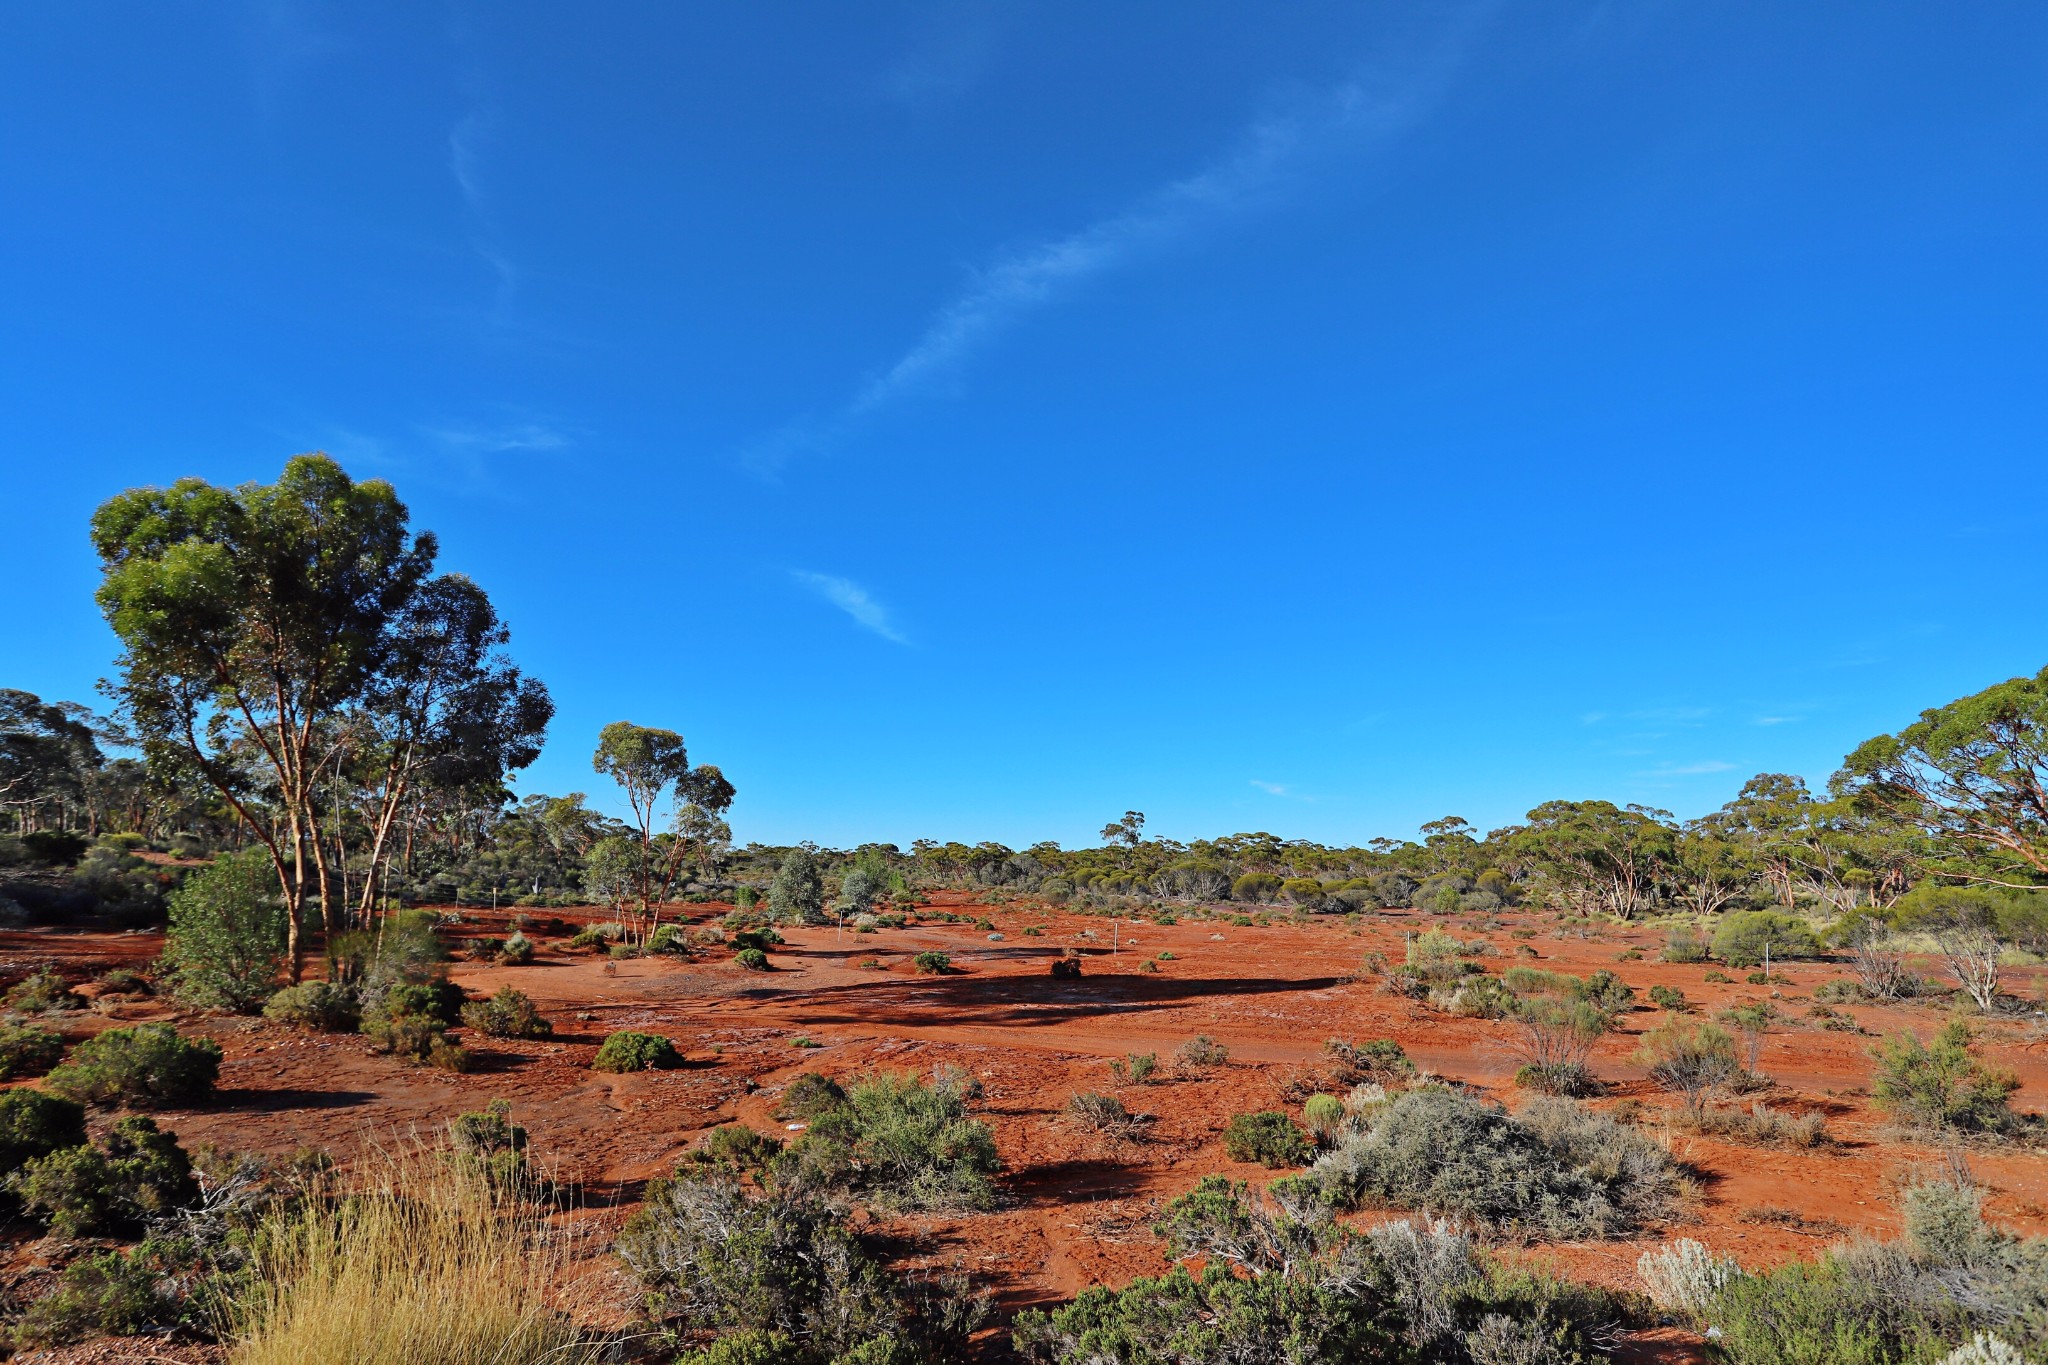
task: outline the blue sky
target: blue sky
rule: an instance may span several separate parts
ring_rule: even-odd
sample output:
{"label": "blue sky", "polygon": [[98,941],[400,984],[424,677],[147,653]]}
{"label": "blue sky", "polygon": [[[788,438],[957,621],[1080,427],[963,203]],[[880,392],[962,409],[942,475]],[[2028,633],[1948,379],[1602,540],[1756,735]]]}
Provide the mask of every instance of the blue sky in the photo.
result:
{"label": "blue sky", "polygon": [[1849,746],[1954,696],[2046,663],[2048,11],[2036,5],[1016,5],[959,0],[934,5],[13,5],[0,10],[0,580],[0,684],[83,699],[111,661],[84,524],[98,500],[135,483],[270,478],[292,452],[325,448],[361,477],[387,477],[511,621],[517,658],[553,688],[560,716],[524,790],[600,790],[587,762],[598,726],[619,717],[676,728],[736,782],[739,838],[1083,840],[1129,806],[1177,838],[1252,829],[1352,843],[1452,812],[1492,827],[1551,797],[1599,796],[1700,813],[1760,769],[1825,777]]}

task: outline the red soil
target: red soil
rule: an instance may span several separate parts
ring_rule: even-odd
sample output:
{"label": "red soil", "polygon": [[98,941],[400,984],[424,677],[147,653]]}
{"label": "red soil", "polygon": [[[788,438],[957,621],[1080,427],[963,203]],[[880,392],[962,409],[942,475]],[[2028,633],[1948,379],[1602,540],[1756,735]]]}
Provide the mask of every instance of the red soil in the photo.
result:
{"label": "red soil", "polygon": [[[516,983],[557,1025],[554,1041],[526,1044],[465,1037],[480,1066],[465,1076],[412,1067],[372,1053],[361,1037],[298,1034],[257,1020],[178,1016],[181,1028],[215,1037],[227,1050],[216,1100],[161,1117],[186,1142],[283,1154],[310,1145],[346,1156],[506,1097],[541,1159],[613,1206],[590,1217],[607,1226],[711,1126],[736,1120],[775,1134],[774,1093],[797,1073],[963,1066],[987,1087],[977,1112],[993,1126],[1011,1200],[989,1215],[895,1219],[888,1226],[916,1260],[958,1263],[995,1285],[1005,1310],[1054,1303],[1093,1283],[1118,1284],[1166,1265],[1149,1225],[1160,1206],[1210,1172],[1263,1182],[1270,1173],[1227,1160],[1219,1136],[1232,1112],[1281,1106],[1280,1086],[1330,1039],[1396,1038],[1419,1066],[1518,1104],[1506,1024],[1452,1018],[1386,992],[1359,969],[1368,950],[1399,962],[1404,934],[1424,926],[1421,916],[1376,916],[1355,930],[1335,919],[1247,928],[1191,919],[1169,927],[1127,921],[1115,932],[1107,919],[975,905],[1005,935],[999,943],[967,924],[929,924],[866,935],[826,928],[787,931],[772,973],[749,973],[728,960],[625,960],[570,953],[548,938],[535,964],[513,968],[456,963],[453,977],[474,994]],[[1892,1134],[1868,1101],[1870,1034],[1934,1030],[1941,1016],[1928,1007],[1835,1006],[1866,1033],[1826,1031],[1802,1019],[1814,985],[1844,974],[1826,963],[1787,964],[1788,986],[1705,985],[1708,967],[1660,964],[1652,934],[1615,929],[1594,940],[1556,937],[1547,919],[1510,917],[1487,937],[1501,952],[1489,969],[1520,962],[1581,974],[1606,967],[1636,987],[1676,985],[1704,1012],[1770,996],[1788,1021],[1767,1035],[1760,1066],[1776,1083],[1760,1097],[1778,1109],[1824,1112],[1834,1144],[1808,1152],[1699,1138],[1652,1123],[1698,1174],[1698,1188],[1670,1225],[1636,1241],[1545,1246],[1529,1253],[1578,1278],[1631,1287],[1638,1255],[1677,1236],[1691,1236],[1754,1267],[1814,1254],[1846,1235],[1895,1233],[1895,1188],[1941,1154]],[[1119,1090],[1129,1108],[1153,1117],[1142,1140],[1109,1148],[1059,1118],[1074,1089],[1113,1090],[1107,1062],[1133,1052],[1170,1053],[1199,1032],[1228,1044],[1231,1064],[1205,1076]],[[50,961],[71,975],[147,960],[161,947],[155,936],[0,932],[0,967],[11,979],[32,963]],[[1972,1152],[1991,1216],[2021,1232],[2048,1233],[2048,1164],[2037,1149]],[[1981,1027],[1981,1052],[2020,1075],[2019,1108],[2048,1109],[2048,1032],[2039,1017]],[[691,1060],[684,1070],[611,1077],[587,1068],[597,1043],[621,1027],[668,1034]],[[1594,1056],[1611,1104],[1633,1097],[1654,1112],[1671,1104],[1628,1058],[1660,1013],[1639,1008]],[[69,1026],[78,1031],[171,1014],[156,1002],[113,1003]],[[1693,1347],[1667,1330],[1638,1343],[1636,1360],[1693,1360]],[[590,1303],[626,1301],[616,1267],[593,1259]],[[1086,976],[1055,982],[1048,963],[1070,945],[1086,952]],[[954,974],[920,977],[909,960],[928,948],[952,954]],[[474,934],[503,933],[503,918],[468,910]],[[2039,996],[2040,972],[2019,973],[2018,989]],[[1140,965],[1164,949],[1175,955],[1153,974]],[[965,908],[966,896],[939,894],[938,907]],[[1646,960],[1617,961],[1633,945]]]}

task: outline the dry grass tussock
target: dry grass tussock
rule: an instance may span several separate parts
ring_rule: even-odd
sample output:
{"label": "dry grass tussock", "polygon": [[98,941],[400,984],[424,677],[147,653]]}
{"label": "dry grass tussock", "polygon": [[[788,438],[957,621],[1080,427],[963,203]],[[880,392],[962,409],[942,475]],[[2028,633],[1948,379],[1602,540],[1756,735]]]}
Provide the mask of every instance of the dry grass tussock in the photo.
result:
{"label": "dry grass tussock", "polygon": [[564,1280],[573,1249],[567,1236],[546,1226],[544,1204],[423,1150],[388,1158],[360,1181],[361,1188],[267,1223],[259,1232],[255,1282],[233,1309],[231,1365],[594,1365],[598,1353],[552,1305],[551,1290]]}

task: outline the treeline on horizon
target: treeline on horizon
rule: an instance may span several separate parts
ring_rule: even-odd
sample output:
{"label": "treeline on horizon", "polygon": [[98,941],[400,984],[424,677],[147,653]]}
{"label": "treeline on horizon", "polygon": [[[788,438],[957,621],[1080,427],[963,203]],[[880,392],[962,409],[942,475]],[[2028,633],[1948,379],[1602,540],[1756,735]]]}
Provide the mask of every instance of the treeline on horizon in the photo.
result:
{"label": "treeline on horizon", "polygon": [[1340,848],[1257,831],[1189,842],[1147,837],[1139,811],[1107,824],[1097,848],[927,841],[841,850],[734,843],[726,816],[736,792],[719,767],[693,763],[679,732],[618,721],[597,736],[592,769],[620,786],[633,818],[622,821],[591,808],[585,793],[515,796],[510,781],[537,757],[554,709],[545,687],[509,659],[509,632],[478,584],[435,568],[437,546],[383,481],[354,481],[328,457],[295,457],[275,484],[220,488],[195,479],[118,494],[95,513],[90,534],[104,573],[97,600],[120,645],[108,714],[0,688],[0,862],[16,870],[0,891],[0,914],[49,920],[89,913],[150,922],[183,863],[251,847],[267,856],[289,913],[294,960],[302,927],[358,928],[392,904],[610,905],[624,913],[766,889],[794,861],[845,905],[928,887],[976,887],[1100,909],[1149,902],[1284,904],[1308,913],[1392,909],[1485,913],[1516,905],[1613,916],[1774,908],[1832,916],[1893,913],[1935,896],[1946,912],[2017,924],[2039,919],[2048,878],[2048,668],[1923,713],[1915,724],[1857,747],[1821,793],[1789,774],[1758,774],[1718,811],[1683,822],[1660,809],[1595,800],[1548,800],[1518,824],[1483,833],[1457,816],[1426,823],[1415,838]]}

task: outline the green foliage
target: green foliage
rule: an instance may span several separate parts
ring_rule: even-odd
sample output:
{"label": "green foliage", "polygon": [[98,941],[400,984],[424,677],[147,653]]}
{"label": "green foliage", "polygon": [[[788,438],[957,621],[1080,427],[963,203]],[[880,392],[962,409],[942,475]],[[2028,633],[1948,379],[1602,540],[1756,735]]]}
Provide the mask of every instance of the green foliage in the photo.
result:
{"label": "green foliage", "polygon": [[730,1123],[713,1128],[699,1148],[690,1154],[690,1160],[698,1166],[718,1168],[737,1174],[759,1174],[765,1172],[782,1149],[782,1144],[773,1138],[763,1136],[742,1124]]}
{"label": "green foliage", "polygon": [[1615,974],[1605,970],[1597,970],[1585,979],[1580,990],[1581,996],[1596,1008],[1610,1015],[1623,1012],[1633,1007],[1634,991]]}
{"label": "green foliage", "polygon": [[64,1149],[81,1146],[87,1141],[84,1105],[75,1101],[61,1098],[38,1089],[19,1087],[0,1091],[0,1176],[10,1175],[30,1161]]}
{"label": "green foliage", "polygon": [[[496,955],[500,965],[513,966],[529,965],[533,961],[536,949],[531,939],[522,932],[516,930],[504,940]],[[651,943],[650,951],[659,951]],[[664,929],[672,930],[674,926],[663,926]]]}
{"label": "green foliage", "polygon": [[1648,993],[1650,1001],[1668,1012],[1681,1013],[1688,1009],[1688,1002],[1682,989],[1666,985],[1658,984],[1650,987]]}
{"label": "green foliage", "polygon": [[1001,1167],[988,1126],[968,1115],[964,1084],[951,1075],[929,1085],[908,1073],[866,1075],[847,1088],[843,1104],[816,1108],[808,1129],[785,1151],[775,1170],[775,1180],[793,1189],[842,1189],[892,1208],[934,1210],[980,1210],[992,1206],[996,1193],[991,1178]]}
{"label": "green foliage", "polygon": [[496,1098],[484,1110],[462,1113],[448,1124],[453,1160],[466,1169],[473,1170],[499,1189],[517,1189],[530,1184],[526,1153],[528,1135],[524,1127],[511,1121],[511,1102]]}
{"label": "green foliage", "polygon": [[1283,880],[1280,889],[1281,893],[1292,903],[1309,906],[1319,906],[1325,901],[1326,893],[1320,882],[1311,877],[1294,877]]}
{"label": "green foliage", "polygon": [[987,1314],[987,1300],[956,1276],[914,1280],[892,1276],[837,1209],[809,1192],[778,1185],[752,1195],[728,1174],[708,1168],[656,1182],[618,1240],[618,1255],[646,1288],[650,1315],[698,1338],[715,1335],[715,1342],[685,1359],[715,1365],[904,1365],[965,1358],[966,1340]]}
{"label": "green foliage", "polygon": [[1334,1138],[1345,1116],[1345,1107],[1342,1100],[1333,1095],[1319,1093],[1309,1097],[1304,1105],[1304,1125],[1319,1143],[1327,1143]]}
{"label": "green foliage", "polygon": [[1225,1152],[1232,1161],[1255,1162],[1270,1169],[1305,1165],[1311,1155],[1310,1145],[1301,1132],[1285,1114],[1276,1110],[1234,1114],[1226,1126],[1223,1137]]}
{"label": "green foliage", "polygon": [[1318,1161],[1309,1174],[1324,1197],[1341,1210],[1372,1204],[1411,1209],[1505,1233],[1567,1240],[1620,1235],[1656,1219],[1668,1209],[1677,1191],[1677,1167],[1666,1151],[1649,1138],[1564,1099],[1536,1099],[1517,1116],[1447,1090],[1423,1089],[1404,1092],[1376,1112],[1363,1132],[1352,1135]]}
{"label": "green foliage", "polygon": [[801,924],[822,922],[825,893],[822,875],[811,849],[800,846],[791,850],[783,859],[770,886],[768,900],[770,915],[779,922]]}
{"label": "green foliage", "polygon": [[491,1037],[521,1039],[538,1039],[552,1036],[553,1025],[539,1013],[532,999],[508,984],[486,1000],[466,1003],[462,1008],[462,1019],[465,1025]]}
{"label": "green foliage", "polygon": [[361,1024],[362,1012],[360,1000],[354,989],[328,981],[316,981],[278,990],[263,1006],[264,1017],[292,1027],[313,1031],[338,1033],[355,1032]]}
{"label": "green foliage", "polygon": [[45,1084],[56,1095],[105,1108],[119,1104],[140,1108],[181,1105],[210,1094],[217,1079],[223,1050],[211,1040],[182,1038],[170,1024],[153,1023],[108,1030],[76,1045],[69,1060],[51,1072]]}
{"label": "green foliage", "polygon": [[1756,967],[1765,961],[1766,950],[1773,961],[1819,956],[1820,946],[1810,926],[1803,919],[1774,911],[1732,911],[1720,922],[1713,939],[1713,954],[1728,966],[1741,968]]}
{"label": "green foliage", "polygon": [[1901,1033],[1875,1047],[1872,1054],[1876,1065],[1872,1094],[1876,1104],[1915,1126],[1936,1131],[2001,1134],[2013,1131],[2020,1122],[2007,1103],[2019,1082],[2013,1074],[1985,1066],[1971,1054],[1972,1035],[1966,1023],[1953,1019],[1939,1031],[1930,1045],[1923,1045],[1913,1033]]}
{"label": "green foliage", "polygon": [[64,1269],[53,1292],[28,1307],[10,1336],[14,1345],[33,1349],[62,1345],[95,1336],[131,1336],[152,1327],[179,1325],[187,1314],[188,1302],[180,1288],[192,1258],[187,1248],[153,1238],[130,1250],[110,1250],[81,1257]]}
{"label": "green foliage", "polygon": [[914,968],[921,974],[945,975],[952,970],[952,959],[948,953],[937,951],[926,951],[916,955],[913,960]]}
{"label": "green foliage", "polygon": [[1683,1095],[1691,1109],[1701,1109],[1709,1092],[1741,1077],[1743,1070],[1737,1057],[1733,1038],[1713,1024],[1673,1016],[1643,1036],[1636,1053],[1636,1061],[1647,1068],[1651,1079],[1663,1088]]}
{"label": "green foliage", "polygon": [[1284,879],[1274,874],[1266,872],[1248,872],[1236,878],[1231,885],[1231,898],[1240,901],[1257,902],[1268,901],[1276,897],[1281,891]]}
{"label": "green foliage", "polygon": [[1183,1071],[1199,1071],[1228,1065],[1229,1047],[1202,1033],[1176,1047],[1173,1059],[1176,1068]]}
{"label": "green foliage", "polygon": [[1691,926],[1678,926],[1670,930],[1662,956],[1664,962],[1678,964],[1692,964],[1704,961],[1708,958],[1708,946]]}
{"label": "green foliage", "polygon": [[8,1010],[21,1013],[46,1013],[83,1008],[86,1003],[83,997],[69,987],[67,982],[52,969],[45,967],[35,972],[8,990],[4,1003]]}
{"label": "green foliage", "polygon": [[670,1039],[660,1035],[630,1031],[617,1031],[608,1036],[598,1050],[591,1064],[593,1070],[615,1073],[636,1072],[651,1069],[673,1069],[683,1065],[683,1059]]}
{"label": "green foliage", "polygon": [[361,1030],[377,1049],[411,1062],[460,1071],[467,1068],[467,1054],[444,1036],[462,1007],[461,991],[443,979],[426,982],[401,982],[390,986],[379,999],[363,1012]]}
{"label": "green foliage", "polygon": [[53,1031],[25,1025],[17,1027],[0,1027],[0,1081],[43,1075],[62,1059],[65,1046],[63,1038]]}
{"label": "green foliage", "polygon": [[15,1183],[25,1209],[48,1224],[53,1234],[65,1238],[138,1230],[146,1220],[193,1203],[200,1193],[190,1160],[171,1134],[160,1131],[147,1116],[133,1115],[117,1120],[100,1146],[73,1146],[27,1162]]}

